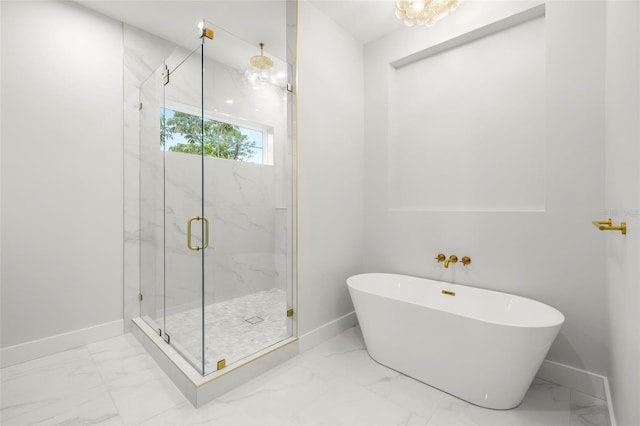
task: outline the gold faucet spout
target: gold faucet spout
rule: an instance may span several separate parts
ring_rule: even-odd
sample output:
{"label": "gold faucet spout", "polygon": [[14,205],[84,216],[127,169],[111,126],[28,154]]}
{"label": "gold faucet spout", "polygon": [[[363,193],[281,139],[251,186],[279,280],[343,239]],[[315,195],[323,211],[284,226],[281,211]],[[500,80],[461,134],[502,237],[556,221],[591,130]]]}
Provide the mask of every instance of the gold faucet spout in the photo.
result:
{"label": "gold faucet spout", "polygon": [[456,255],[451,255],[446,261],[445,259],[444,266],[446,268],[448,268],[450,263],[457,263],[458,261],[458,259]]}

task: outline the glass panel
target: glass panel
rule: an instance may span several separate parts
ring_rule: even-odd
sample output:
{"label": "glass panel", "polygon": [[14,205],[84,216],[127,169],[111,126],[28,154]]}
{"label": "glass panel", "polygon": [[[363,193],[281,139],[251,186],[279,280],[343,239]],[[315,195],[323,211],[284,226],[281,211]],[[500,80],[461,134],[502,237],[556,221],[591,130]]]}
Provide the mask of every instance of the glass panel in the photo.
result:
{"label": "glass panel", "polygon": [[215,25],[206,24],[215,31],[215,39],[204,41],[204,118],[230,124],[225,131],[210,137],[223,139],[240,151],[247,147],[243,143],[251,145],[251,154],[234,160],[220,156],[204,156],[204,215],[211,219],[211,243],[205,253],[204,266],[205,374],[214,371],[222,358],[230,365],[278,343],[292,335],[292,318],[286,315],[291,304],[292,269],[288,260],[292,259],[291,236],[292,212],[292,150],[288,144],[287,113],[289,94],[286,89],[288,67],[285,61],[272,55],[266,45],[263,54],[272,58],[273,68],[258,70],[250,66],[249,58],[261,55],[259,46],[246,43]]}
{"label": "glass panel", "polygon": [[164,315],[164,286],[163,282],[164,270],[164,232],[163,179],[163,156],[158,147],[160,143],[161,131],[161,122],[158,117],[158,112],[161,106],[163,88],[162,81],[162,74],[163,66],[161,66],[141,84],[139,93],[140,111],[139,116],[140,142],[139,147],[140,169],[139,173],[140,243],[140,291],[144,298],[140,302],[140,315],[153,329],[158,330],[163,327]]}
{"label": "glass panel", "polygon": [[[177,49],[166,61],[169,71],[169,83],[164,86],[164,97],[163,108],[157,112],[163,121],[164,195],[164,230],[165,236],[164,259],[164,283],[165,305],[164,333],[169,335],[171,344],[199,371],[203,371],[202,283],[203,277],[202,263],[205,241],[205,222],[202,218],[202,116],[198,114],[185,121],[178,118],[173,112],[174,105],[191,105],[196,107],[201,105],[201,46],[189,53],[183,49]],[[196,155],[175,151],[175,127],[183,128],[184,133],[183,141]]]}
{"label": "glass panel", "polygon": [[[296,80],[297,70],[296,72],[298,34],[297,27],[298,17],[297,2],[286,1],[285,11],[286,31],[285,35],[286,43],[287,82],[291,84],[292,91],[287,91],[286,122],[286,142],[283,149],[282,202],[286,209],[282,215],[283,223],[279,231],[279,240],[276,246],[278,266],[278,273],[285,277],[287,294],[287,308],[292,310],[297,309],[297,236],[296,232],[297,228],[297,196],[297,169],[297,98],[294,93],[298,90],[293,84]],[[297,322],[293,319],[298,317],[296,312],[287,322],[287,329],[289,337],[297,335]]]}

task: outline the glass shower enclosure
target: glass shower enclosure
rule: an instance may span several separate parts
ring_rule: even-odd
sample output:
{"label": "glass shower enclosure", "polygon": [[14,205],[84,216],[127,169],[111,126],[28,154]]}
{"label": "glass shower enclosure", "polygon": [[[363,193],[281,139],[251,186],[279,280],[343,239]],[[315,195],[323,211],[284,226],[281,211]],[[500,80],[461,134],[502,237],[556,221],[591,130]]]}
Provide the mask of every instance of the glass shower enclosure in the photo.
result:
{"label": "glass shower enclosure", "polygon": [[204,375],[244,362],[294,336],[295,300],[295,97],[291,86],[295,73],[295,60],[275,56],[258,44],[246,42],[209,22],[203,21],[193,39],[193,48],[178,47],[140,87],[140,316],[199,372]]}

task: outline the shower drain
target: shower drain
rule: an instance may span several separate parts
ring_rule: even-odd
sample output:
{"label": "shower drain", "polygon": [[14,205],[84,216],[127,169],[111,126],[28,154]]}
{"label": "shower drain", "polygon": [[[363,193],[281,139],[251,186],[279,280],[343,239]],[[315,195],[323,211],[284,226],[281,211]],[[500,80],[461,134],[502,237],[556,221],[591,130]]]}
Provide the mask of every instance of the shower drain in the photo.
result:
{"label": "shower drain", "polygon": [[253,316],[255,317],[252,317],[244,320],[247,322],[253,325],[254,325],[260,322],[264,321],[263,318],[257,316]]}

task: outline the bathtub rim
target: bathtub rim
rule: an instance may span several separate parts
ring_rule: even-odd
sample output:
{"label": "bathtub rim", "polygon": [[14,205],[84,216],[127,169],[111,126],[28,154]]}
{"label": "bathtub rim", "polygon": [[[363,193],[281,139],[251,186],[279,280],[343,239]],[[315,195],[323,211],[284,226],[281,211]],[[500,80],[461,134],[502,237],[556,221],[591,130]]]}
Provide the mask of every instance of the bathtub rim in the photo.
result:
{"label": "bathtub rim", "polygon": [[[436,280],[431,278],[421,277],[403,274],[380,272],[367,272],[352,275],[346,279],[346,283],[349,289],[363,292],[375,296],[387,298],[393,300],[443,312],[449,314],[463,317],[499,326],[509,327],[541,329],[546,328],[561,327],[567,319],[562,312],[556,308],[546,303],[537,300],[511,293],[463,284],[459,284]],[[499,321],[467,314],[451,311],[437,306],[420,303],[390,295],[384,295],[355,286],[350,283],[357,277],[374,276],[389,276],[407,278],[427,281],[431,283],[471,289],[479,291],[487,292],[525,300],[531,303],[542,306],[555,316],[558,321],[551,321],[541,324],[522,324]]]}

